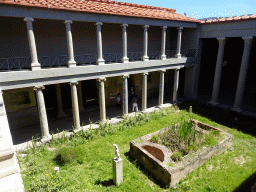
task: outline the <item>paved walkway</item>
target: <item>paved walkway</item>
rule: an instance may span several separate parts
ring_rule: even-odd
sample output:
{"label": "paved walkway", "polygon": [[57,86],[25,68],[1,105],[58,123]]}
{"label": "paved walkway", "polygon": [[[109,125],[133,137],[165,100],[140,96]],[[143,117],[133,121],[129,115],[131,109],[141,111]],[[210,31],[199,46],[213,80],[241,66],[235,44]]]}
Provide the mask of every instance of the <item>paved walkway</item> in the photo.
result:
{"label": "paved walkway", "polygon": [[[20,144],[31,140],[33,135],[35,138],[35,136],[40,137],[41,135],[41,131],[40,124],[35,125],[17,129],[15,129],[11,130],[12,137],[14,145]],[[68,114],[70,115],[66,117],[61,119],[55,119],[49,120],[52,118],[48,118],[49,128],[50,134],[55,133],[62,132],[60,131],[66,130],[64,131],[72,130],[73,122],[73,118],[72,114]],[[82,126],[90,124],[90,122],[95,123],[100,120],[100,112],[98,107],[95,107],[85,111],[81,113],[80,114],[80,121]],[[114,117],[121,117],[122,115],[122,109],[116,109],[115,106],[111,106],[106,108],[106,116],[110,119]],[[148,102],[147,107],[149,108],[158,105],[158,101],[157,97],[152,99],[148,99]],[[129,113],[133,112],[132,111],[132,104],[129,104]],[[141,100],[139,100],[138,103],[139,110],[141,110]],[[166,100],[165,103],[170,103],[170,100]]]}

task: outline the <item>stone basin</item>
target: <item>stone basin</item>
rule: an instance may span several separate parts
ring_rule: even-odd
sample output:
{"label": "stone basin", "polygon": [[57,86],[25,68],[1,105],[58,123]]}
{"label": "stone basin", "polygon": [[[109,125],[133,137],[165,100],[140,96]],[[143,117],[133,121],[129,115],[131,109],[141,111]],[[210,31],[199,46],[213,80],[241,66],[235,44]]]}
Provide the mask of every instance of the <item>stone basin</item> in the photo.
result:
{"label": "stone basin", "polygon": [[220,129],[198,121],[194,120],[192,121],[200,128],[206,130],[216,130],[223,133],[224,137],[215,146],[209,147],[204,147],[196,152],[190,153],[182,158],[181,162],[174,162],[171,158],[172,152],[166,147],[162,145],[150,142],[152,136],[157,134],[166,130],[166,127],[158,131],[141,137],[131,141],[130,144],[130,154],[132,158],[137,159],[139,163],[155,177],[159,181],[166,186],[170,187],[176,184],[182,178],[186,177],[186,175],[196,169],[205,162],[209,159],[221,153],[233,145],[233,140],[234,136]]}

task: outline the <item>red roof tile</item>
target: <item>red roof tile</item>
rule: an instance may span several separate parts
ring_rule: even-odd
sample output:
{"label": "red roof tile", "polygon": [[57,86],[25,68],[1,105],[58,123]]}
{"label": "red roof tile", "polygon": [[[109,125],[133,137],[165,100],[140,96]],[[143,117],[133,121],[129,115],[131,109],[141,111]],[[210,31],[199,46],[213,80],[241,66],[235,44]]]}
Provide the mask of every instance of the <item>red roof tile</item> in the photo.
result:
{"label": "red roof tile", "polygon": [[118,15],[134,17],[140,17],[156,19],[173,20],[179,21],[196,22],[200,22],[199,20],[183,15],[177,14],[175,9],[164,8],[151,6],[121,2],[108,0],[91,0],[93,1],[87,0],[50,0],[0,0],[0,4],[15,5],[21,6],[32,7],[44,8],[61,10],[87,12],[92,13],[105,14]]}
{"label": "red roof tile", "polygon": [[208,24],[213,23],[228,22],[240,21],[245,20],[250,20],[254,19],[255,21],[256,17],[256,14],[254,14],[250,16],[246,15],[241,17],[242,16],[238,16],[226,18],[218,19],[203,21],[201,21],[201,24]]}

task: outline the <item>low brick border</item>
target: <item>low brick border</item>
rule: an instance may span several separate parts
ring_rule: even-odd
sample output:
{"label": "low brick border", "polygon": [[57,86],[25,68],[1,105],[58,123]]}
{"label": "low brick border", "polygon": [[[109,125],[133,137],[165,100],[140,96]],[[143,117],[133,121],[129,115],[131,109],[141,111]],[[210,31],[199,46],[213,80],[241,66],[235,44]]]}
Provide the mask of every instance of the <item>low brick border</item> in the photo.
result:
{"label": "low brick border", "polygon": [[[198,127],[207,130],[217,130],[223,133],[224,137],[219,143],[212,147],[205,147],[193,153],[189,153],[187,156],[183,157],[181,161],[175,163],[171,158],[172,152],[165,146],[150,142],[152,136],[157,134],[166,130],[166,127],[160,130],[146,135],[131,141],[130,144],[130,150],[129,152],[132,158],[137,159],[140,164],[147,170],[158,180],[163,184],[170,187],[178,183],[180,179],[184,178],[189,173],[196,169],[206,161],[211,158],[221,153],[233,145],[233,140],[234,136],[220,129],[201,122],[193,119],[192,121],[197,124]],[[162,151],[164,155],[164,161],[162,162],[155,157],[142,147],[146,145],[151,146],[157,149]],[[169,163],[174,163],[173,167],[168,166]]]}

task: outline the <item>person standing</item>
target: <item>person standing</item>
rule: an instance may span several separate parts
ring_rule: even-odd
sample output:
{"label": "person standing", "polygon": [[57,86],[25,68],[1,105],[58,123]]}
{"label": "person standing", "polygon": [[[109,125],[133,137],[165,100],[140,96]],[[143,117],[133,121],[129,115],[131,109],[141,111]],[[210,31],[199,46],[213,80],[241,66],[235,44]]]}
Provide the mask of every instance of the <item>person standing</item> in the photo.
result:
{"label": "person standing", "polygon": [[138,112],[138,107],[137,103],[138,99],[137,100],[137,95],[134,95],[133,99],[132,97],[133,110],[132,110],[133,112],[135,108],[136,112]]}
{"label": "person standing", "polygon": [[117,108],[121,109],[121,102],[120,93],[118,93],[116,99],[116,109],[119,109]]}

